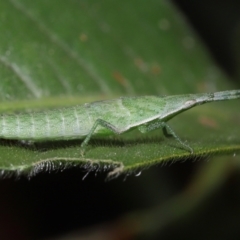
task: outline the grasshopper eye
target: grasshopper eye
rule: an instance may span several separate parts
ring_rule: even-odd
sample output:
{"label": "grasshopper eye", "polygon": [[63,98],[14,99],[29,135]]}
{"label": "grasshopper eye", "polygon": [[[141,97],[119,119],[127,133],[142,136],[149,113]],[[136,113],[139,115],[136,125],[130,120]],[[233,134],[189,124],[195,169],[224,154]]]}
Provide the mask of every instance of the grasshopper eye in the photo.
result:
{"label": "grasshopper eye", "polygon": [[183,108],[186,109],[187,109],[195,105],[196,104],[196,100],[189,100],[185,102]]}

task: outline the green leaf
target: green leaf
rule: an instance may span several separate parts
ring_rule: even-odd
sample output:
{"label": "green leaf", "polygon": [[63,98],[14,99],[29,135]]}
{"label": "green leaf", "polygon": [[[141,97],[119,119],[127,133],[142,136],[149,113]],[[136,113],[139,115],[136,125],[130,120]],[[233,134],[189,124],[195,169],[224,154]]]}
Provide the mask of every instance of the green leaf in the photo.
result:
{"label": "green leaf", "polygon": [[[0,27],[1,31],[0,48],[0,110],[2,114],[66,106],[121,96],[195,93],[231,89],[237,87],[231,85],[226,77],[216,66],[204,47],[176,9],[168,1],[141,1],[135,2],[95,1],[68,1],[61,4],[56,0],[49,1],[12,0],[0,2]],[[193,156],[180,147],[176,141],[164,138],[159,131],[145,135],[135,131],[119,136],[97,139],[90,142],[85,157],[81,157],[80,150],[81,141],[55,141],[29,145],[2,139],[0,146],[0,168],[3,173],[10,171],[17,174],[25,172],[31,175],[43,170],[63,169],[74,166],[80,166],[89,171],[113,171],[109,174],[117,175],[123,171],[137,173],[140,169],[164,162],[227,153],[236,154],[240,151],[239,103],[237,100],[224,103],[214,103],[194,109],[178,116],[169,123],[176,133],[194,149]]]}

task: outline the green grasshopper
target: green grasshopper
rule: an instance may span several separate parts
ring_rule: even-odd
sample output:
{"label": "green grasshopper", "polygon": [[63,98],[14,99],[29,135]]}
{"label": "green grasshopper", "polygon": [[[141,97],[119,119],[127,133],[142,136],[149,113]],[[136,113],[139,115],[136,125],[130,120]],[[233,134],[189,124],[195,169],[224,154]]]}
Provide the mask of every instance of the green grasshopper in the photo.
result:
{"label": "green grasshopper", "polygon": [[37,141],[78,139],[84,139],[81,145],[82,150],[84,150],[92,136],[102,136],[114,134],[121,134],[137,127],[141,133],[145,133],[160,128],[163,130],[164,135],[168,136],[171,135],[187,150],[193,154],[193,149],[181,140],[167,123],[171,119],[177,115],[195,106],[210,102],[234,99],[240,98],[240,90],[225,91],[212,93],[186,94],[160,97],[156,96],[126,97],[110,100],[94,102],[76,106],[56,109],[46,111],[7,115],[0,115],[0,138]]}

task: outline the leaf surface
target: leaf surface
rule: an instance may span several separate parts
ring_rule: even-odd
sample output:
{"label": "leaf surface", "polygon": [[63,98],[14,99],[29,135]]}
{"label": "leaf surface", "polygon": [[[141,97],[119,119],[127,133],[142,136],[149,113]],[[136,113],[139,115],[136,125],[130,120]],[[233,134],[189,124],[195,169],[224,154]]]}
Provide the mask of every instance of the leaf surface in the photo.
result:
{"label": "leaf surface", "polygon": [[[99,100],[122,96],[149,95],[166,95],[215,91],[237,88],[231,84],[227,78],[217,67],[195,34],[175,7],[167,1],[140,1],[136,2],[90,1],[69,1],[60,3],[56,0],[48,1],[10,0],[0,2],[0,25],[1,33],[0,44],[0,114],[35,110],[39,111],[57,107],[69,106]],[[240,149],[240,123],[239,100],[209,104],[191,110],[174,118],[169,123],[176,133],[194,149],[193,156],[180,147],[177,142],[171,139],[165,139],[160,130],[144,135],[136,131],[118,136],[96,139],[90,142],[86,155],[81,158],[80,151],[81,140],[73,141],[44,142],[39,144],[28,145],[15,141],[1,140],[0,149],[0,168],[4,174],[9,171],[16,173],[24,172],[34,174],[42,170],[63,169],[67,167],[80,166],[89,171],[111,170],[116,174],[122,171],[134,171],[161,163],[226,153],[238,154]]]}

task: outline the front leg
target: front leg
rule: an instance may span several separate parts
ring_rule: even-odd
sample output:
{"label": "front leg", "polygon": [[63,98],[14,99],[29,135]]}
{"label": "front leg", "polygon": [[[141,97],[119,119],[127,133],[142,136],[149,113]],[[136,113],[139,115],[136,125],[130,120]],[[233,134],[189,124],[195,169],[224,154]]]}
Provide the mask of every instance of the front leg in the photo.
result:
{"label": "front leg", "polygon": [[112,131],[113,133],[120,134],[122,131],[115,126],[108,122],[102,119],[97,119],[95,122],[87,135],[81,145],[82,150],[81,152],[83,156],[84,154],[84,152],[87,145],[91,138],[98,126],[101,126]]}
{"label": "front leg", "polygon": [[162,122],[161,120],[157,120],[157,121],[147,124],[142,125],[138,127],[139,131],[143,133],[146,133],[153,130],[160,128],[162,129],[164,136],[168,137],[171,136],[175,138],[184,148],[192,154],[193,153],[193,149],[188,145],[183,142],[180,138],[172,129],[166,122]]}

